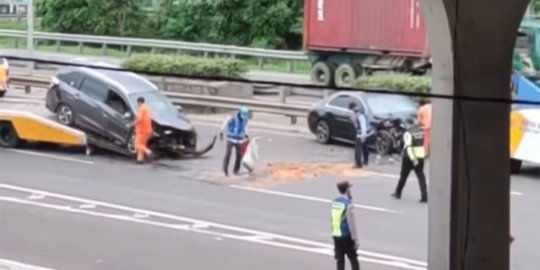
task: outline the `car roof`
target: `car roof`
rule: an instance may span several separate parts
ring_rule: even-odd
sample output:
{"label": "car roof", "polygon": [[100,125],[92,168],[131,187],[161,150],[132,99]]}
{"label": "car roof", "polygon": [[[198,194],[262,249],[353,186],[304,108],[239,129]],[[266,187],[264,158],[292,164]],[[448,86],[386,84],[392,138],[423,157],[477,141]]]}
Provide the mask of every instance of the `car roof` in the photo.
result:
{"label": "car roof", "polygon": [[360,91],[338,91],[331,95],[330,98],[332,98],[341,95],[348,95],[357,97],[361,98],[366,96],[368,93]]}
{"label": "car roof", "polygon": [[[74,71],[89,75],[101,80],[127,95],[135,94],[145,92],[158,91],[157,86],[144,77],[132,72],[106,69],[102,69],[82,67],[71,67],[63,70],[60,72],[70,72]],[[117,69],[117,66],[101,62],[97,64],[93,63],[90,63],[95,66],[103,66],[109,68],[113,67]]]}

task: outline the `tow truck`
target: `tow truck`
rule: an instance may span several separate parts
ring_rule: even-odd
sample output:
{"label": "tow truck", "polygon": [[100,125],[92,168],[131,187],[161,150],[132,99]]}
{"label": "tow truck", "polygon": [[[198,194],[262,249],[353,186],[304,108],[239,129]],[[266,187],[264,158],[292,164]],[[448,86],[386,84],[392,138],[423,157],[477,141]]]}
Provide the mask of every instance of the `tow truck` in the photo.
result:
{"label": "tow truck", "polygon": [[[510,119],[511,120],[510,131],[510,146],[511,168],[511,173],[518,173],[521,169],[523,162],[536,164],[540,164],[540,106],[536,105],[524,105],[518,104],[513,106]],[[512,86],[514,91],[517,92],[515,97],[519,100],[535,101],[540,102],[540,87],[534,81],[534,77],[528,77],[519,73],[515,73],[512,77]]]}

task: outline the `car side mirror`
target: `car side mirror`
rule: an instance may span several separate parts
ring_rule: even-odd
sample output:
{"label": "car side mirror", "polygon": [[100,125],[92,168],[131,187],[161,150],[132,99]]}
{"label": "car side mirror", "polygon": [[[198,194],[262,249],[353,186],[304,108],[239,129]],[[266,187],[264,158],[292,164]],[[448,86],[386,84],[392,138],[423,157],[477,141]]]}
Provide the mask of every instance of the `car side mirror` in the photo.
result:
{"label": "car side mirror", "polygon": [[126,113],[125,112],[123,116],[124,118],[125,119],[130,119],[132,117],[131,113],[127,112]]}

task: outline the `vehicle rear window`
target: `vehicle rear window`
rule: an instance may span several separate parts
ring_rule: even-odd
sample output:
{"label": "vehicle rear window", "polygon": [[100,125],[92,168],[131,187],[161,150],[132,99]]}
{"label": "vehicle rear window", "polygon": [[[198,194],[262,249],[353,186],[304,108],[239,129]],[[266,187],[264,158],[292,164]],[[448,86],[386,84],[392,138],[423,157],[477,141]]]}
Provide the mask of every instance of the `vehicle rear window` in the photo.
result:
{"label": "vehicle rear window", "polygon": [[96,100],[100,101],[104,101],[107,97],[108,93],[108,89],[107,85],[97,80],[90,77],[86,77],[83,82],[80,89],[81,91],[82,92]]}
{"label": "vehicle rear window", "polygon": [[78,72],[73,71],[71,72],[64,73],[62,74],[58,74],[58,79],[67,84],[71,85],[76,88],[79,88],[84,77],[84,75]]}

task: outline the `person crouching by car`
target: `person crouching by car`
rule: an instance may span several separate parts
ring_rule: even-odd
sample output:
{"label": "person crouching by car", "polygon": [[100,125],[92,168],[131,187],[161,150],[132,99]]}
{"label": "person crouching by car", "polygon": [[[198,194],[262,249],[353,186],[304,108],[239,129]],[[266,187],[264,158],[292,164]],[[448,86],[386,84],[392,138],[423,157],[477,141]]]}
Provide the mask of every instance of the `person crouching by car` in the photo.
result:
{"label": "person crouching by car", "polygon": [[242,106],[237,112],[227,118],[223,123],[220,133],[220,139],[223,140],[223,131],[226,130],[227,134],[227,141],[226,150],[223,163],[223,171],[226,177],[228,174],[228,170],[230,159],[232,153],[232,149],[235,148],[235,162],[233,172],[234,174],[238,174],[240,169],[242,157],[241,150],[241,146],[243,142],[247,137],[247,127],[248,121],[250,117],[250,113],[248,107]]}
{"label": "person crouching by car", "polygon": [[369,158],[368,141],[371,135],[373,135],[373,130],[370,130],[368,122],[362,109],[360,109],[356,103],[353,102],[349,104],[349,109],[353,112],[352,121],[354,125],[356,133],[355,146],[355,151],[354,155],[355,159],[355,163],[358,168],[362,168],[365,164],[367,166],[369,163]]}
{"label": "person crouching by car", "polygon": [[152,134],[152,120],[151,113],[149,107],[145,103],[145,99],[142,97],[138,97],[137,101],[139,110],[137,116],[135,128],[135,144],[137,155],[137,161],[139,164],[143,163],[148,159],[152,158],[152,152],[148,149],[147,145],[150,138]]}

